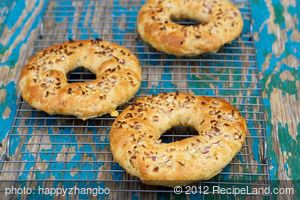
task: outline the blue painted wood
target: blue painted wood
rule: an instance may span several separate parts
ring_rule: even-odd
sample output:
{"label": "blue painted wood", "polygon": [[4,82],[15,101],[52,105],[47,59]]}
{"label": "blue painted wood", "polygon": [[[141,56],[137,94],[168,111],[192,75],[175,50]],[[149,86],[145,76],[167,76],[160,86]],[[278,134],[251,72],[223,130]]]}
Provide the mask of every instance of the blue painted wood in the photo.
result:
{"label": "blue painted wood", "polygon": [[295,188],[297,197],[300,197],[300,186],[299,179],[300,169],[299,165],[300,161],[299,137],[300,129],[299,110],[300,106],[299,95],[300,87],[299,83],[300,77],[300,72],[299,68],[300,64],[300,30],[299,17],[300,13],[299,4],[300,0],[286,2],[277,0],[267,1],[252,0],[252,10],[261,13],[253,16],[254,23],[253,28],[256,41],[257,56],[257,60],[261,76],[261,80],[263,87],[264,106],[267,119],[266,127],[267,129],[268,158],[270,165],[271,180],[292,180],[285,183],[274,181],[274,187],[285,186]]}

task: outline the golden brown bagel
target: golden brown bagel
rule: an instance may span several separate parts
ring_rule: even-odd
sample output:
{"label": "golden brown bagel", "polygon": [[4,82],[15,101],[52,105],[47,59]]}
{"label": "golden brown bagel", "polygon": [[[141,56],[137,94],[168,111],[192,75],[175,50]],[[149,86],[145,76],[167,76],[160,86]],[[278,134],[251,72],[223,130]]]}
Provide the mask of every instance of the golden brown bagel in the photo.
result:
{"label": "golden brown bagel", "polygon": [[[117,117],[112,126],[110,133],[110,144],[112,153],[115,160],[130,174],[139,177],[145,184],[168,186],[185,185],[197,180],[207,180],[219,173],[232,159],[240,150],[245,140],[247,130],[245,121],[238,111],[228,103],[223,100],[215,98],[197,96],[187,93],[166,93],[153,96],[139,98],[134,104],[128,107]],[[161,143],[160,136],[170,128],[178,125],[194,127],[198,131],[199,135],[187,138],[183,140],[170,143]]]}
{"label": "golden brown bagel", "polygon": [[[143,40],[150,44],[155,48],[160,51],[180,56],[192,56],[201,54],[207,52],[213,52],[218,51],[220,47],[238,37],[242,31],[243,23],[242,17],[237,7],[236,7],[227,0],[149,0],[141,8],[138,15],[137,28],[140,35]],[[199,25],[186,26],[177,24],[172,22],[172,19],[192,19],[200,22]]]}
{"label": "golden brown bagel", "polygon": [[[39,52],[31,58],[23,69],[20,77],[19,86],[22,95],[25,100],[36,109],[45,111],[50,114],[74,115],[84,120],[93,117],[98,116],[115,111],[116,107],[132,98],[139,88],[141,81],[141,70],[137,58],[127,49],[115,44],[100,40],[85,40],[83,41],[72,41],[51,46]],[[85,82],[68,83],[66,74],[79,66],[83,66],[87,68],[96,75],[96,80]]]}

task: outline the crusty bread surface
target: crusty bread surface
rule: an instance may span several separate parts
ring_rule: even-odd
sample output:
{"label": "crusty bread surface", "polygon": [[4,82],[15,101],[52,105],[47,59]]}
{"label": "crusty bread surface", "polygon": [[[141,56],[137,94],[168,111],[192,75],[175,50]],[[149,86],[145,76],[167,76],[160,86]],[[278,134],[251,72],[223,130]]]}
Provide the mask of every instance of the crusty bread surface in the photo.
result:
{"label": "crusty bread surface", "polygon": [[[158,50],[171,54],[181,56],[193,56],[208,52],[217,52],[224,44],[229,43],[238,37],[242,31],[243,25],[243,20],[239,9],[233,4],[227,0],[148,0],[141,8],[138,15],[137,26],[138,31],[142,39]],[[187,26],[178,24],[172,21],[174,19],[191,19],[200,22],[199,24]]]}
{"label": "crusty bread surface", "polygon": [[[19,82],[19,87],[23,98],[33,107],[51,114],[73,115],[84,120],[90,118],[114,112],[116,107],[126,102],[132,98],[139,89],[141,81],[141,69],[137,58],[127,49],[116,44],[100,40],[83,40],[81,41],[71,41],[51,46],[39,52],[31,58],[22,70]],[[80,66],[82,66],[88,69],[96,75],[96,79],[91,81],[69,83],[67,80],[67,73]]]}
{"label": "crusty bread surface", "polygon": [[[245,120],[235,108],[225,101],[217,98],[198,96],[188,93],[163,93],[158,95],[142,97],[128,107],[117,117],[112,126],[110,133],[110,145],[114,160],[118,162],[130,175],[138,177],[146,184],[155,185],[168,186],[185,185],[198,180],[208,180],[220,172],[233,158],[241,149],[246,137],[247,128]],[[174,142],[168,143],[162,143],[160,138],[163,133],[175,126],[187,126],[195,128],[198,132],[198,135]],[[182,136],[187,133],[181,133]]]}

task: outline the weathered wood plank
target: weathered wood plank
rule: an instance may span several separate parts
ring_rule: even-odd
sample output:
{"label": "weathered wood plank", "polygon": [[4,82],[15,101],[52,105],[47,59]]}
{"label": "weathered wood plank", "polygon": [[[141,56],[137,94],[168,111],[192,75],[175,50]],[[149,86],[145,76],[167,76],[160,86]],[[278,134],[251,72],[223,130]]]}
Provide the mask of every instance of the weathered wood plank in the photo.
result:
{"label": "weathered wood plank", "polygon": [[[299,30],[300,30],[299,21],[300,10],[299,9],[299,1],[291,0],[293,1],[252,1],[252,7],[254,11],[259,11],[260,15],[253,15],[254,19],[254,27],[257,51],[257,56],[258,66],[260,67],[261,79],[264,88],[263,92],[265,111],[267,115],[268,157],[270,165],[271,178],[275,180],[292,180],[287,183],[281,183],[277,186],[292,186],[299,191],[296,195],[300,195],[299,175],[300,151],[298,143],[300,139],[300,100],[299,102],[300,86],[299,82],[300,78],[300,54],[299,49],[300,45],[299,41],[300,37]],[[281,199],[286,199],[283,195]]]}
{"label": "weathered wood plank", "polygon": [[[5,148],[6,142],[5,138],[11,128],[12,121],[16,110],[16,82],[21,66],[27,58],[30,50],[28,47],[32,46],[34,35],[33,33],[40,21],[42,14],[43,1],[5,1],[1,3],[10,7],[9,13],[4,7],[3,10],[3,15],[5,15],[5,21],[3,16],[2,19],[6,22],[1,25],[1,40],[0,45],[2,50],[0,52],[0,113],[2,113],[0,117],[0,122],[2,129],[1,128],[0,140]],[[4,148],[0,147],[0,155]]]}

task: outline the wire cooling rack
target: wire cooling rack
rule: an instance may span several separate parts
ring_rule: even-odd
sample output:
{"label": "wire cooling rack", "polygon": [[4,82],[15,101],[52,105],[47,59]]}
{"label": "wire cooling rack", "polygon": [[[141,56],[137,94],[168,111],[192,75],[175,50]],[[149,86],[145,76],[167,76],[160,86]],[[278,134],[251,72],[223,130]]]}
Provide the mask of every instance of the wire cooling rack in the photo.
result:
{"label": "wire cooling rack", "polygon": [[[214,185],[228,187],[269,187],[269,173],[265,155],[266,146],[265,141],[265,130],[262,106],[261,89],[259,83],[254,44],[251,29],[251,8],[248,0],[237,0],[233,2],[240,8],[244,21],[244,28],[240,37],[230,44],[226,45],[218,52],[191,58],[169,56],[155,50],[141,40],[136,31],[136,17],[143,0],[124,0],[118,1],[108,0],[96,1],[74,0],[54,1],[47,2],[45,14],[39,28],[31,53],[32,54],[52,44],[68,40],[100,38],[126,46],[139,58],[143,71],[143,80],[137,96],[174,91],[190,91],[197,95],[215,96],[225,99],[237,107],[247,121],[249,132],[241,151],[221,173],[210,180],[195,183],[196,186],[210,186]],[[110,194],[100,196],[100,198],[117,199],[173,199],[177,197],[171,188],[144,185],[136,178],[129,176],[118,164],[113,161],[109,146],[109,130],[114,119],[108,115],[91,119],[86,121],[82,121],[71,116],[50,116],[43,112],[35,110],[19,97],[17,103],[17,108],[6,147],[7,151],[0,164],[0,178],[1,192],[6,187],[27,187],[36,189],[38,187],[105,187],[110,188]],[[163,134],[162,139],[172,141],[182,139],[194,134],[192,130],[179,128],[175,128]],[[84,68],[78,68],[68,74],[69,81],[86,81],[94,78],[93,74]],[[213,194],[210,189],[207,194],[198,194],[178,195],[182,198],[222,199],[231,198],[227,195]],[[268,198],[266,194],[252,195],[248,194],[247,199],[255,199]],[[120,112],[128,104],[119,108]],[[21,197],[30,197],[30,193]],[[76,197],[88,197],[81,194]],[[241,199],[247,196],[241,194]]]}

